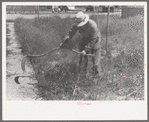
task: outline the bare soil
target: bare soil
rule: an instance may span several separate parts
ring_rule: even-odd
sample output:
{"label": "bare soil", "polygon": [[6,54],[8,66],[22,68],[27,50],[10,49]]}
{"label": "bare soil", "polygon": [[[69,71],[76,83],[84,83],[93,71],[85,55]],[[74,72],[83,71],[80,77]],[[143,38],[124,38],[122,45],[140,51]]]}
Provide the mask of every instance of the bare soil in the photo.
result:
{"label": "bare soil", "polygon": [[26,67],[26,73],[23,73],[22,69],[21,68],[21,62],[23,55],[21,53],[20,44],[18,43],[14,28],[14,23],[7,23],[7,28],[10,30],[7,36],[10,40],[9,43],[6,48],[8,53],[6,59],[6,100],[13,100],[18,101],[22,100],[27,101],[32,100],[32,101],[36,100],[36,96],[37,97],[34,91],[36,90],[33,86],[28,84],[29,83],[36,83],[37,81],[35,79],[26,77],[20,77],[19,80],[20,84],[16,84],[14,81],[14,78],[21,75],[30,76],[33,72],[31,67]]}

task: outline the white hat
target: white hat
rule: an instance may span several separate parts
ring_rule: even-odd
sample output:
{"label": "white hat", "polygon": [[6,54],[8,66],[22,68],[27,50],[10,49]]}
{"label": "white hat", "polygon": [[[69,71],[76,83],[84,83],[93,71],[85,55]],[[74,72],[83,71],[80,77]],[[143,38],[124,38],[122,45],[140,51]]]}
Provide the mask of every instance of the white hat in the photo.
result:
{"label": "white hat", "polygon": [[79,11],[76,15],[76,19],[75,19],[77,27],[80,27],[86,24],[89,20],[89,16],[85,14],[81,11],[80,13]]}

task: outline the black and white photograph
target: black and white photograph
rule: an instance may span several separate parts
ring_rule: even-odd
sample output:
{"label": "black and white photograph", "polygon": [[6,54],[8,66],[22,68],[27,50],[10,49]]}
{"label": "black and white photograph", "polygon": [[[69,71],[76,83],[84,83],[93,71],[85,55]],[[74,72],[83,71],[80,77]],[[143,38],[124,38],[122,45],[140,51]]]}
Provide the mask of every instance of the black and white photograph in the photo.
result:
{"label": "black and white photograph", "polygon": [[[140,110],[130,110],[127,114],[127,118],[122,118],[122,120],[129,119],[138,119],[147,118],[147,52],[147,6],[146,2],[112,2],[108,3],[100,2],[76,2],[71,4],[71,2],[45,2],[47,3],[42,2],[29,2],[25,3],[17,2],[3,3],[2,15],[3,35],[2,45],[3,51],[3,96],[4,106],[6,103],[11,104],[5,108],[9,111],[9,107],[16,102],[20,103],[17,108],[21,110],[20,106],[27,102],[27,103],[35,104],[44,102],[48,102],[53,106],[54,102],[69,104],[75,104],[75,106],[84,106],[88,107],[94,106],[93,109],[98,104],[102,104],[111,103],[107,105],[107,110],[111,105],[118,106],[122,106],[118,103],[129,103],[141,107],[140,112],[144,111],[141,116],[135,115]],[[102,111],[100,111],[101,115],[95,115],[95,117],[87,117],[83,119],[102,119],[109,118],[118,120],[124,115],[117,117],[110,116],[102,117],[105,107],[101,107]],[[12,116],[7,115],[3,118],[16,119],[11,112]],[[41,120],[43,117],[36,118],[30,114],[31,119]],[[29,120],[26,115],[21,119],[25,120]],[[134,111],[135,116],[128,114],[129,113]],[[112,107],[110,111],[112,108],[120,110],[120,108]],[[68,116],[65,118],[74,118]],[[48,120],[47,116],[44,120]],[[35,108],[34,112],[38,110]],[[66,117],[62,117],[62,120]]]}

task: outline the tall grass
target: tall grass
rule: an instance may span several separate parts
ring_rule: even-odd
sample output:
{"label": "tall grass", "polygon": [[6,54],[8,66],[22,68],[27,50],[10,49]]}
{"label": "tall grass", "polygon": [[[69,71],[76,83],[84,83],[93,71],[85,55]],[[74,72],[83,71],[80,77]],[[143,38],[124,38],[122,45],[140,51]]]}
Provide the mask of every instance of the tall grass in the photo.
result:
{"label": "tall grass", "polygon": [[[8,37],[6,37],[6,48],[8,46],[10,42],[10,38]],[[8,30],[8,25],[6,25],[6,34],[9,34],[10,32],[9,28]],[[10,50],[6,49],[6,56],[7,56],[11,53]]]}
{"label": "tall grass", "polygon": [[[43,57],[30,59],[35,72],[37,80],[41,83],[46,85],[42,87],[41,91],[43,99],[76,100],[114,100],[137,99],[141,94],[141,99],[143,99],[143,90],[134,96],[130,97],[126,97],[131,91],[138,88],[137,84],[131,79],[138,79],[139,85],[143,84],[143,64],[144,59],[143,55],[144,26],[143,18],[139,16],[124,19],[117,16],[112,15],[109,19],[108,45],[108,49],[109,53],[108,56],[104,56],[102,60],[102,67],[104,74],[103,78],[98,82],[100,84],[96,85],[93,83],[92,74],[89,74],[88,78],[84,78],[78,74],[78,63],[79,55],[76,54],[67,49],[68,50],[63,49],[56,51]],[[36,18],[32,20],[24,19],[20,18],[15,20],[15,29],[19,38],[20,44],[21,42],[23,52],[26,54],[41,54],[58,46],[62,42],[64,37],[68,32],[70,28],[74,21],[74,18],[67,17],[62,19],[58,16],[53,16],[55,17]],[[102,49],[105,49],[106,19],[106,16],[102,15],[102,16],[93,15],[89,17],[94,20],[97,24],[102,35],[102,41],[101,43]],[[79,49],[79,44],[81,41],[81,37],[78,32],[71,41],[72,47],[78,49]],[[88,70],[91,71],[92,64],[89,60],[89,66]],[[137,77],[141,74],[142,79]],[[55,68],[52,64],[56,64]],[[123,76],[127,76],[127,78],[121,77]],[[52,88],[52,91],[48,89]],[[124,92],[120,92],[120,90]]]}

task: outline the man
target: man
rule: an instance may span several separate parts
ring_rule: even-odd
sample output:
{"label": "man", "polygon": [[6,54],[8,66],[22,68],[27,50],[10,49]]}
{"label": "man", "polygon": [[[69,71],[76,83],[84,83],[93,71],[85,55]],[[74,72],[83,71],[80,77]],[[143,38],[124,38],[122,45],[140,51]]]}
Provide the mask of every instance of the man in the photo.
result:
{"label": "man", "polygon": [[82,40],[81,48],[82,54],[80,58],[79,64],[80,64],[81,66],[82,62],[83,55],[85,60],[85,65],[84,69],[85,73],[87,69],[88,58],[85,55],[86,54],[90,52],[93,54],[95,54],[95,57],[92,59],[93,61],[94,66],[93,67],[95,75],[97,75],[97,73],[100,77],[101,73],[101,61],[100,63],[101,55],[101,46],[100,48],[101,36],[99,29],[98,31],[97,24],[92,20],[88,18],[90,17],[82,12],[78,12],[76,15],[75,23],[71,28],[69,32],[69,37],[64,37],[66,38],[64,39],[69,38],[71,39],[76,32],[79,31],[79,32],[82,36],[83,37]]}

